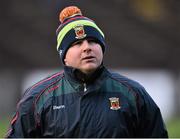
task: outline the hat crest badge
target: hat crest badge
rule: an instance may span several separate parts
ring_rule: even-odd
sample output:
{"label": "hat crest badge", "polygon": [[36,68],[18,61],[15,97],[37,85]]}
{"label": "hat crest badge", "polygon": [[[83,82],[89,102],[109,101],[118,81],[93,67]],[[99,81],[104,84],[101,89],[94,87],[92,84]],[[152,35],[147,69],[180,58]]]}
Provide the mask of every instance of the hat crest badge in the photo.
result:
{"label": "hat crest badge", "polygon": [[77,39],[81,39],[85,38],[87,34],[85,34],[84,27],[83,25],[79,24],[74,27],[74,28],[76,36],[75,38]]}

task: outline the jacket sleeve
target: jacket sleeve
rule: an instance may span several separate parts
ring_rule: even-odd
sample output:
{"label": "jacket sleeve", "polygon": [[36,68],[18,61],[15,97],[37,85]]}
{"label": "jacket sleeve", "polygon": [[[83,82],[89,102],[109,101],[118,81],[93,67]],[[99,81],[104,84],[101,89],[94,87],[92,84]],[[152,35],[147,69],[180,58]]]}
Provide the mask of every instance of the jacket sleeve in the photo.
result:
{"label": "jacket sleeve", "polygon": [[10,129],[9,130],[6,136],[8,138],[17,138],[32,137],[36,137],[37,135],[36,125],[36,121],[34,115],[33,98],[33,96],[31,96],[25,95],[20,101],[17,106],[17,108],[16,112],[11,121]]}
{"label": "jacket sleeve", "polygon": [[159,108],[150,96],[145,90],[144,88],[141,88],[138,90],[140,94],[139,95],[138,100],[139,114],[139,125],[137,132],[137,136],[145,138],[145,137],[152,138],[154,137],[159,138],[168,138],[168,133],[165,126],[161,113]]}

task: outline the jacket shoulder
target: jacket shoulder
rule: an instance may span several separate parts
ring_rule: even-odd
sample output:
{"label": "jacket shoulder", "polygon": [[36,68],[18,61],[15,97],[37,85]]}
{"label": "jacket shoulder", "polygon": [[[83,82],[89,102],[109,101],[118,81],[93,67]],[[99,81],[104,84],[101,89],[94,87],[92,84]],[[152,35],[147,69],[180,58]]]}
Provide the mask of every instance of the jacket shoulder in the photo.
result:
{"label": "jacket shoulder", "polygon": [[[19,129],[24,121],[23,122],[23,117],[25,117],[31,119],[32,124],[31,122],[32,129],[35,129],[36,125],[37,125],[39,120],[37,117],[37,114],[35,117],[35,107],[34,103],[37,98],[49,87],[56,83],[63,78],[63,72],[58,72],[38,82],[26,90],[24,94],[18,103],[16,107],[16,111],[11,121],[11,124],[12,128],[8,131],[7,136],[17,136],[15,135],[21,136],[20,134],[24,133],[19,131],[21,131],[21,128]],[[16,127],[16,131],[15,129]]]}
{"label": "jacket shoulder", "polygon": [[138,102],[137,103],[141,104],[141,105],[145,103],[149,105],[154,106],[154,108],[158,108],[157,107],[153,99],[152,98],[143,86],[138,82],[134,80],[128,78],[128,77],[121,75],[117,73],[111,72],[111,77],[114,81],[115,80],[126,87],[130,93],[131,92],[135,96]]}
{"label": "jacket shoulder", "polygon": [[58,72],[45,78],[36,83],[30,87],[25,91],[24,96],[31,95],[35,95],[41,92],[51,86],[56,83],[63,78],[64,75],[63,72]]}
{"label": "jacket shoulder", "polygon": [[116,72],[111,72],[110,70],[110,78],[117,81],[118,82],[124,85],[129,88],[140,89],[144,89],[144,87],[138,82],[125,76],[120,74]]}

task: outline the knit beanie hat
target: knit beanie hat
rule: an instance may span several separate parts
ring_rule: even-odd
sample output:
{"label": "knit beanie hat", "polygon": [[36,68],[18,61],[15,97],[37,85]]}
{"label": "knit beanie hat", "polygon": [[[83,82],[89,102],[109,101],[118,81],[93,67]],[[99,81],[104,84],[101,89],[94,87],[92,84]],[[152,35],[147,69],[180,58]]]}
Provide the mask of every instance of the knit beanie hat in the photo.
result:
{"label": "knit beanie hat", "polygon": [[62,10],[59,15],[59,19],[61,23],[56,31],[57,39],[57,49],[59,53],[63,64],[64,64],[64,60],[67,50],[72,46],[70,45],[78,40],[79,40],[87,38],[91,38],[101,45],[104,54],[105,48],[105,40],[104,35],[100,28],[96,25],[94,21],[88,18],[83,16],[81,11],[78,7],[74,6],[69,6]]}

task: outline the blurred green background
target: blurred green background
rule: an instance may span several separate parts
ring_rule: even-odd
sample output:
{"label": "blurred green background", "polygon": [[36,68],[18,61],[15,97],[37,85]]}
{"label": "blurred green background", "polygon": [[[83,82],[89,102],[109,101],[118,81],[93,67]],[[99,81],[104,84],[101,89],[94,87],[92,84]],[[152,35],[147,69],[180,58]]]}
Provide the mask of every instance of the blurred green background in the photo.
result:
{"label": "blurred green background", "polygon": [[8,128],[10,124],[9,125],[10,121],[10,118],[2,118],[4,119],[0,119],[0,138],[3,138],[7,132],[8,130]]}

